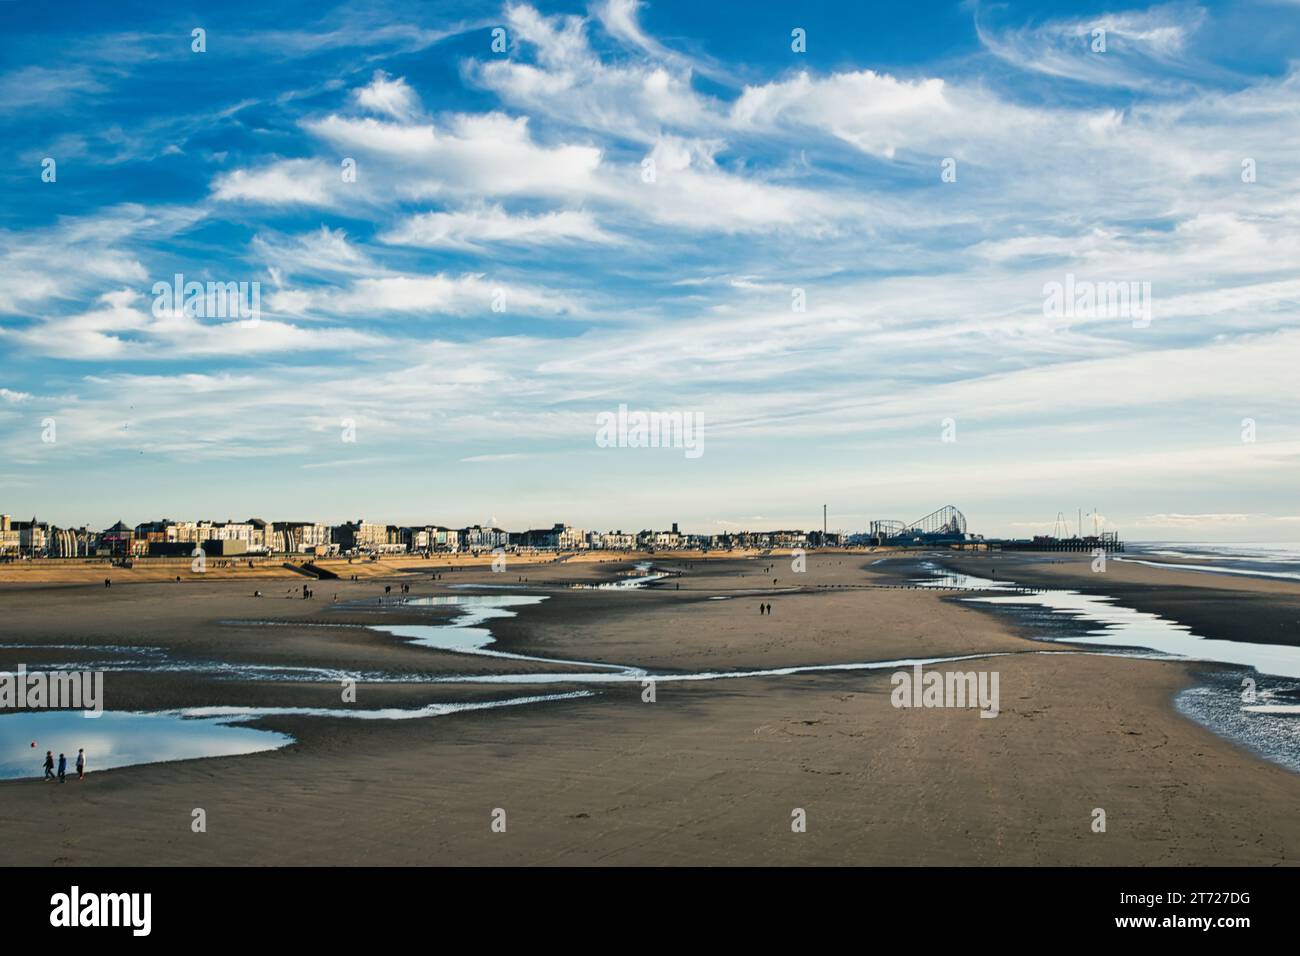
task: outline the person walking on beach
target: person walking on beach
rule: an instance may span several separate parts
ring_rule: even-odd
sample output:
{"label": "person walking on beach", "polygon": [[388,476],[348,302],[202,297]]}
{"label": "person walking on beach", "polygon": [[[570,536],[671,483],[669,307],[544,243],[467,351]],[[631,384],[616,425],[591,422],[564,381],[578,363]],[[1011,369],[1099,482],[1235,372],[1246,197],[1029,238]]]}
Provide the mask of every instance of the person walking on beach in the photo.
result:
{"label": "person walking on beach", "polygon": [[54,759],[51,751],[47,751],[44,766],[44,779],[49,780],[54,780]]}
{"label": "person walking on beach", "polygon": [[66,755],[61,753],[58,762],[58,782],[61,783],[65,782],[66,769],[67,767]]}
{"label": "person walking on beach", "polygon": [[75,764],[79,780],[84,779],[85,773],[85,760],[84,749],[79,749]]}

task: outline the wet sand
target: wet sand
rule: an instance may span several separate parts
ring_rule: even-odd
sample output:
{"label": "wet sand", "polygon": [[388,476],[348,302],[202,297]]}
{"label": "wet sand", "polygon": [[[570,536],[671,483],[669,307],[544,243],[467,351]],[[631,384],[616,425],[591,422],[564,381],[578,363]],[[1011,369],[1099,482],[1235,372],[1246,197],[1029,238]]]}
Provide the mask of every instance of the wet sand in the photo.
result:
{"label": "wet sand", "polygon": [[[1192,664],[1098,656],[1028,638],[1008,619],[966,606],[937,591],[861,587],[889,580],[876,555],[811,554],[806,574],[792,574],[789,558],[660,561],[683,574],[638,592],[565,588],[605,580],[627,564],[555,563],[493,575],[486,567],[432,578],[417,570],[353,582],[317,582],[315,602],[286,596],[251,597],[252,581],[224,581],[60,587],[0,584],[5,642],[147,644],[182,658],[383,670],[413,676],[519,672],[518,663],[414,647],[364,625],[445,620],[438,610],[378,606],[385,584],[411,583],[413,596],[455,594],[457,583],[523,584],[548,600],[491,623],[500,650],[677,672],[975,654],[1004,654],[951,667],[1000,673],[1001,715],[983,720],[974,709],[901,709],[891,706],[889,670],[655,684],[655,703],[643,703],[640,683],[601,686],[591,698],[395,722],[280,716],[255,723],[296,737],[283,751],[94,771],[84,782],[0,781],[0,852],[14,864],[933,864],[1053,864],[1272,865],[1300,861],[1299,777],[1227,742],[1175,712],[1171,698],[1195,679]],[[221,681],[189,674],[109,674],[104,679],[109,709],[154,709],[217,703],[339,707],[339,685],[325,682]],[[564,685],[422,685],[415,682],[359,686],[357,707],[416,706],[432,701],[485,700],[564,690]],[[1245,592],[1254,609],[1286,607],[1300,587],[1235,578],[1222,588],[1198,574],[1193,588]],[[1180,573],[1129,565],[1114,580],[1172,594],[1186,588]],[[0,668],[68,660],[69,650],[3,649]],[[208,832],[190,832],[191,811],[206,810]],[[1038,563],[1036,573],[1068,578],[1067,566]],[[795,808],[807,811],[807,833],[790,831]],[[1107,833],[1092,832],[1093,809],[1106,810]],[[506,833],[490,829],[497,808],[506,811]],[[356,607],[330,608],[334,591]]]}

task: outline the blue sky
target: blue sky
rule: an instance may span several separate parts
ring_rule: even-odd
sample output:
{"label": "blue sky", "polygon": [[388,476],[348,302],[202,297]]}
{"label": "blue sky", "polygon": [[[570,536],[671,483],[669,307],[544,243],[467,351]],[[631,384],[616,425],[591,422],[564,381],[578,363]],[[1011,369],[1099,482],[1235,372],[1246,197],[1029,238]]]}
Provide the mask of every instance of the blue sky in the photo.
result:
{"label": "blue sky", "polygon": [[[984,534],[1050,532],[1057,514],[1082,508],[1130,539],[1293,540],[1300,538],[1300,332],[1295,321],[1300,290],[1300,4],[1283,2],[1116,7],[1084,4],[696,4],[602,0],[593,4],[0,4],[0,511],[70,524],[177,517],[414,521],[637,528],[677,522],[694,531],[817,525],[825,502],[834,528],[863,529],[871,518],[911,519],[951,502]],[[690,413],[703,422],[704,450],[597,447],[597,415],[618,409]],[[178,273],[195,282],[259,282],[261,313],[256,323],[156,307],[154,286]],[[1066,282],[1150,284],[1150,321],[1103,313],[1048,315],[1044,290]]]}

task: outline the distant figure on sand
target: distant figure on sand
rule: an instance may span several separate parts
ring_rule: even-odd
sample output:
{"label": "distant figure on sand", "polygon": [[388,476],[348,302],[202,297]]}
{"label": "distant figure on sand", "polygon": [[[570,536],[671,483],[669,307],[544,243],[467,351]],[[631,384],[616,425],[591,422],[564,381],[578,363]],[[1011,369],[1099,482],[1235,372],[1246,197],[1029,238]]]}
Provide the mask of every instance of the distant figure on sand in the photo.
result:
{"label": "distant figure on sand", "polygon": [[79,780],[84,779],[85,771],[85,760],[84,749],[79,749],[75,765],[77,770]]}
{"label": "distant figure on sand", "polygon": [[54,779],[54,759],[51,751],[47,751],[47,752],[44,764],[44,778],[48,780]]}
{"label": "distant figure on sand", "polygon": [[107,577],[104,582],[105,589],[111,587],[111,580]]}
{"label": "distant figure on sand", "polygon": [[65,782],[65,778],[67,763],[65,754],[60,753],[58,764],[58,781],[61,783]]}

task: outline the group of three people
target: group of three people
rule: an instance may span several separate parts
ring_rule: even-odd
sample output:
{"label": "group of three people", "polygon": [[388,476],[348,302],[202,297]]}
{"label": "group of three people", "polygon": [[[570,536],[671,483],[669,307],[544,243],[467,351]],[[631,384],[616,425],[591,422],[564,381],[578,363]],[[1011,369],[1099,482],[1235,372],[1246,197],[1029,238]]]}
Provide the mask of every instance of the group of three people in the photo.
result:
{"label": "group of three people", "polygon": [[[52,751],[47,751],[44,765],[45,779],[55,779],[55,763]],[[79,780],[85,777],[85,767],[86,763],[84,749],[79,749],[75,764]],[[65,782],[67,766],[66,755],[61,753],[58,758],[57,771],[57,778],[59,782]]]}

